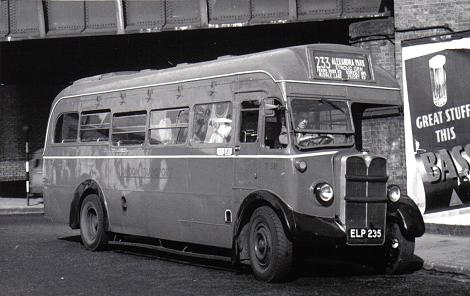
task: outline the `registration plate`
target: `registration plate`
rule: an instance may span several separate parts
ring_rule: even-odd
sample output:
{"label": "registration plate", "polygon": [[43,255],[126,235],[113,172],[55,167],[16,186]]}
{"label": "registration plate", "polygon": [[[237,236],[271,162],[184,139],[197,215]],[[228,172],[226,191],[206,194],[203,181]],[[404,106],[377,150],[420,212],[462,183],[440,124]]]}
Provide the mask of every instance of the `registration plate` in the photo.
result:
{"label": "registration plate", "polygon": [[377,229],[357,228],[350,228],[348,233],[350,239],[381,239],[383,236],[383,230],[381,229]]}

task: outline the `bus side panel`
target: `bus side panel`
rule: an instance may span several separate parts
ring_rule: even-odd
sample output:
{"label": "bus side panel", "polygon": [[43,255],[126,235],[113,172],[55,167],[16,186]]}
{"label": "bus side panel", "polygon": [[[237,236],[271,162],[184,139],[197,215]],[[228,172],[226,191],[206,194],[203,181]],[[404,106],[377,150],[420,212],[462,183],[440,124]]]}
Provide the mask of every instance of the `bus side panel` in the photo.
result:
{"label": "bus side panel", "polygon": [[148,235],[146,227],[148,212],[148,205],[144,196],[151,180],[149,176],[150,169],[148,160],[146,159],[142,148],[130,147],[128,149],[130,155],[139,156],[143,158],[128,158],[124,157],[118,153],[112,152],[116,157],[109,162],[108,175],[109,181],[107,189],[107,201],[109,214],[109,221],[112,231],[117,232],[144,236]]}
{"label": "bus side panel", "polygon": [[[181,158],[155,159],[151,159],[147,161],[147,165],[150,169],[150,176],[144,186],[144,198],[147,205],[147,228],[150,236],[179,241],[188,239],[181,234],[178,223],[178,219],[182,216],[188,219],[185,214],[192,204],[187,200],[194,197],[188,191],[188,185],[187,160],[183,155]],[[167,154],[169,150],[180,150],[181,148],[166,149],[156,148],[151,153],[159,152]]]}
{"label": "bus side panel", "polygon": [[[64,100],[58,102],[50,117],[44,152],[44,167],[43,167],[45,186],[44,196],[45,212],[45,216],[57,222],[65,223],[69,223],[70,206],[74,196],[74,192],[77,186],[77,158],[77,142],[53,143],[58,118],[62,113],[69,112],[77,112],[79,103]],[[70,130],[73,135],[74,126],[70,124]],[[74,129],[78,129],[78,120],[77,125]]]}
{"label": "bus side panel", "polygon": [[[71,203],[74,196],[74,192],[77,185],[77,159],[64,159],[56,158],[54,159],[48,159],[44,161],[45,168],[46,184],[44,197],[45,209],[45,215],[56,222],[69,223],[70,207]],[[59,157],[62,156],[71,156],[75,155],[76,147],[63,147],[55,149],[53,148],[49,149],[52,155]]]}
{"label": "bus side panel", "polygon": [[[84,157],[78,159],[77,167],[78,177],[77,179],[78,183],[77,185],[87,180],[92,180],[98,185],[102,192],[104,196],[105,208],[107,205],[107,200],[106,189],[108,185],[108,166],[109,160],[100,157],[109,155],[109,144],[100,144],[96,145],[90,144],[82,144],[79,148],[78,154]],[[113,213],[107,213],[108,217]]]}
{"label": "bus side panel", "polygon": [[[189,164],[189,190],[191,193],[187,200],[186,211],[179,216],[179,223],[181,231],[184,237],[195,243],[231,248],[232,243],[232,236],[233,228],[232,224],[225,223],[225,211],[229,209],[232,213],[236,213],[232,197],[232,184],[234,169],[233,167],[234,159],[223,157],[218,158],[193,158],[188,160]],[[216,148],[207,148],[206,151],[212,150],[215,157],[216,152]]]}
{"label": "bus side panel", "polygon": [[295,160],[287,159],[270,159],[268,158],[259,160],[259,181],[263,188],[273,192],[277,195],[296,212],[307,215],[321,217],[334,217],[336,208],[335,206],[324,207],[316,199],[313,191],[313,187],[320,182],[327,182],[334,186],[334,181],[332,172],[328,168],[332,166],[332,155],[320,155],[306,158],[297,158],[307,163],[307,170],[303,173],[298,171],[294,166]]}

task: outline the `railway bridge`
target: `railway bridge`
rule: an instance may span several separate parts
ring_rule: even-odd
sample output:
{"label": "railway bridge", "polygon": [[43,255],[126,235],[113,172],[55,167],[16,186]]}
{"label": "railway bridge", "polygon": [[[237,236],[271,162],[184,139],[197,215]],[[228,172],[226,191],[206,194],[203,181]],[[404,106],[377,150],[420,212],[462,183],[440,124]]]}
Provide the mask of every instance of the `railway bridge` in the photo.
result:
{"label": "railway bridge", "polygon": [[[379,62],[395,71],[386,55],[393,55],[394,48],[388,40],[393,37],[394,4],[392,0],[0,0],[0,127],[0,184],[16,182],[22,191],[25,177],[24,162],[25,141],[28,136],[31,151],[42,148],[50,104],[57,93],[74,80],[87,76],[116,71],[166,68],[181,63],[209,60],[225,55],[237,55],[293,45],[313,43],[352,43],[370,48],[374,53]],[[26,125],[33,127],[29,135],[23,134],[22,129]]]}

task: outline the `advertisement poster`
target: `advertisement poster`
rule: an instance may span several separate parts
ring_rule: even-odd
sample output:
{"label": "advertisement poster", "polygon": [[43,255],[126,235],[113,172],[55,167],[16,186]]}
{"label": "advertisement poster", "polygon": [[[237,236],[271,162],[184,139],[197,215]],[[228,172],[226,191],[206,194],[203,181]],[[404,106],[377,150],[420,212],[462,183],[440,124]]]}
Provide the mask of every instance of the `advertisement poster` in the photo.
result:
{"label": "advertisement poster", "polygon": [[470,33],[464,35],[429,38],[403,44],[403,66],[405,127],[408,193],[418,204],[425,213],[448,210],[461,207],[470,207]]}

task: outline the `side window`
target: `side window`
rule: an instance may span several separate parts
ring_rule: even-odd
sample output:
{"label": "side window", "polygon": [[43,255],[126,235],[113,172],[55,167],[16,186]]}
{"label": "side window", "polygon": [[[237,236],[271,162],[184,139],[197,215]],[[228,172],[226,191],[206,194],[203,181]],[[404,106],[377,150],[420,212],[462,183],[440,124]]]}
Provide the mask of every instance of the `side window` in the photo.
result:
{"label": "side window", "polygon": [[110,119],[110,110],[100,110],[98,111],[87,111],[81,113],[80,128],[80,140],[83,142],[90,142],[94,141],[98,142],[103,141],[109,141]]}
{"label": "side window", "polygon": [[229,102],[219,102],[221,103],[200,104],[194,106],[193,135],[193,143],[226,143],[230,142],[232,135],[232,104]]}
{"label": "side window", "polygon": [[60,115],[56,122],[54,136],[54,143],[77,142],[78,118],[78,112],[72,112],[70,113],[65,113]]}
{"label": "side window", "polygon": [[250,101],[246,101],[242,102],[241,107],[241,117],[240,132],[239,139],[240,143],[247,143],[256,142],[258,138],[258,128],[259,110],[260,102],[255,100]]}
{"label": "side window", "polygon": [[276,100],[268,99],[264,103],[265,109],[265,120],[264,143],[264,147],[272,149],[279,149],[287,147],[288,141],[287,129],[286,127],[285,112],[284,108],[279,108],[283,105]]}
{"label": "side window", "polygon": [[116,113],[113,115],[112,132],[112,141],[113,145],[119,146],[126,145],[141,145],[144,143],[145,139],[146,119],[147,115],[146,111],[140,111],[136,112]]}
{"label": "side window", "polygon": [[179,108],[181,109],[159,110],[150,111],[150,119],[149,138],[150,144],[158,145],[173,144],[182,144],[186,142],[188,132],[189,114],[189,108]]}

